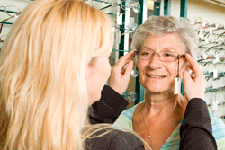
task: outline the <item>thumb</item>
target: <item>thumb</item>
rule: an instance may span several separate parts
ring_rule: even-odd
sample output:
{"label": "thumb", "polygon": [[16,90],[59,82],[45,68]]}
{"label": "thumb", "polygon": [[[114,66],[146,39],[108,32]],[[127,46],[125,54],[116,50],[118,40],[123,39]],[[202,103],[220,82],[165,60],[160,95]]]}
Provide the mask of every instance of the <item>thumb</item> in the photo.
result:
{"label": "thumb", "polygon": [[130,76],[130,75],[132,71],[133,65],[134,67],[134,62],[132,61],[130,61],[125,69],[125,71],[124,75],[126,76]]}

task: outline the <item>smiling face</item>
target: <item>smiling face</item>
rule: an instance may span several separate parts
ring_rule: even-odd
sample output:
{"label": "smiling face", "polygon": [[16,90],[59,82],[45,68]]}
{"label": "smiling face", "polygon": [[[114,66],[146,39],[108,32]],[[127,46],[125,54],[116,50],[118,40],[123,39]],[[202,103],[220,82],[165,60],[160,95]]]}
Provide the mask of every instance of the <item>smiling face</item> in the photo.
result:
{"label": "smiling face", "polygon": [[[165,62],[160,60],[157,54],[155,54],[150,60],[138,59],[138,61],[139,79],[141,84],[147,91],[151,93],[172,92],[174,91],[175,79],[177,72],[178,60],[177,60],[173,62]],[[156,36],[148,35],[145,40],[144,40],[140,49],[140,54],[142,50],[149,51],[153,51],[154,53],[165,52],[172,52],[178,54],[185,54],[184,45],[178,34],[174,33],[170,33],[163,36]],[[180,58],[179,63],[180,69],[179,74],[181,75],[183,71],[184,67],[184,58]]]}

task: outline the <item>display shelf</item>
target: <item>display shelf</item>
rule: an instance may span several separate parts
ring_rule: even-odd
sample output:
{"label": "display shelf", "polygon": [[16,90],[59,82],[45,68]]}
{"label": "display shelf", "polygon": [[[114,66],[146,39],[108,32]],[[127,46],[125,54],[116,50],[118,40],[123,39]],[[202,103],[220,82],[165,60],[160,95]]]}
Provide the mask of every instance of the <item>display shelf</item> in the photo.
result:
{"label": "display shelf", "polygon": [[109,13],[105,13],[114,17],[117,17],[117,14]]}
{"label": "display shelf", "polygon": [[5,24],[9,24],[12,25],[14,23],[10,22],[0,22],[1,23]]}
{"label": "display shelf", "polygon": [[203,46],[205,47],[201,46],[199,47],[202,52],[203,53],[207,54],[208,52],[213,51],[214,51],[214,54],[219,54],[220,52],[225,50],[225,47],[216,46],[208,47]]}
{"label": "display shelf", "polygon": [[[109,2],[98,0],[93,0],[91,1],[98,2],[99,2],[103,4],[108,4],[108,5],[100,9],[100,10],[107,9],[110,7],[114,7],[118,6],[122,9],[125,10],[125,8],[132,8],[136,10],[139,10],[140,8],[138,3],[137,2],[139,1],[128,2],[128,1],[121,1],[121,3],[116,3],[118,2],[115,3],[111,2],[107,1]],[[132,5],[132,3],[137,3],[134,5]],[[123,2],[124,2],[126,3],[124,4]]]}
{"label": "display shelf", "polygon": [[[213,87],[209,87],[205,89],[205,93],[210,92],[225,92],[225,87],[218,88],[216,89],[211,88]],[[223,100],[223,102],[224,102],[224,101]]]}
{"label": "display shelf", "polygon": [[[6,13],[14,13],[19,14],[19,12],[10,11],[6,11]],[[5,12],[5,10],[1,9],[0,8],[0,12]]]}
{"label": "display shelf", "polygon": [[119,49],[117,50],[115,49],[111,50],[116,52],[117,51],[129,52],[130,50]]}
{"label": "display shelf", "polygon": [[215,78],[213,77],[214,73],[212,72],[209,73],[210,72],[204,73],[205,77],[205,80],[208,81],[210,81],[208,80],[212,78],[213,81],[220,80],[221,77],[225,77],[225,72],[218,73],[218,74]]}
{"label": "display shelf", "polygon": [[210,46],[202,45],[204,46],[199,46],[200,49],[209,49],[207,48],[218,50],[225,50],[225,47],[223,46],[216,45]]}
{"label": "display shelf", "polygon": [[225,63],[220,63],[206,62],[197,62],[203,66],[210,65],[225,65]]}
{"label": "display shelf", "polygon": [[[219,101],[218,106],[225,106],[225,101],[221,102],[220,103]],[[208,107],[212,106],[211,102],[210,104],[207,104]]]}

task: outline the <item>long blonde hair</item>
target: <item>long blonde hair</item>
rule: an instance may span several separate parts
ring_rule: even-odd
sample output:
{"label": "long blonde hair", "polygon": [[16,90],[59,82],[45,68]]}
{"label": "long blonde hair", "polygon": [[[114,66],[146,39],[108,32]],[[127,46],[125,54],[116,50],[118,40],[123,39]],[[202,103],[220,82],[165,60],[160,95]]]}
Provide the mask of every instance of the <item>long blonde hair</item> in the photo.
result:
{"label": "long blonde hair", "polygon": [[104,53],[112,39],[112,31],[111,22],[105,14],[79,0],[37,0],[26,7],[14,24],[5,42],[1,58],[0,77],[1,94],[0,105],[0,125],[1,129],[0,138],[0,142],[5,149],[71,149],[80,150],[84,149],[84,144],[81,133],[82,128],[87,125],[87,117],[88,99],[85,82],[85,68],[92,59],[92,58],[100,56]]}

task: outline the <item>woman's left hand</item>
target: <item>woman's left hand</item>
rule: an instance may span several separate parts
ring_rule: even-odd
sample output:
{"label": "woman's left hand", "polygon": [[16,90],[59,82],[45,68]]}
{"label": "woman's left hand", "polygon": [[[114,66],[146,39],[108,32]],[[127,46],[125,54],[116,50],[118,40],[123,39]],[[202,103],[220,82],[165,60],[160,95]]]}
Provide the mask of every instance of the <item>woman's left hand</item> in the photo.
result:
{"label": "woman's left hand", "polygon": [[132,51],[125,55],[121,57],[115,65],[115,66],[112,67],[111,74],[109,82],[109,86],[114,90],[122,95],[127,89],[129,84],[131,72],[134,65],[134,62],[132,60],[134,57],[134,51],[136,50],[132,50]]}
{"label": "woman's left hand", "polygon": [[196,61],[188,54],[186,52],[185,57],[186,59],[189,63],[189,69],[193,70],[194,76],[190,74],[186,69],[184,72],[184,94],[186,98],[188,101],[194,98],[199,98],[204,99],[205,85],[206,85],[205,76],[204,76],[200,67]]}

